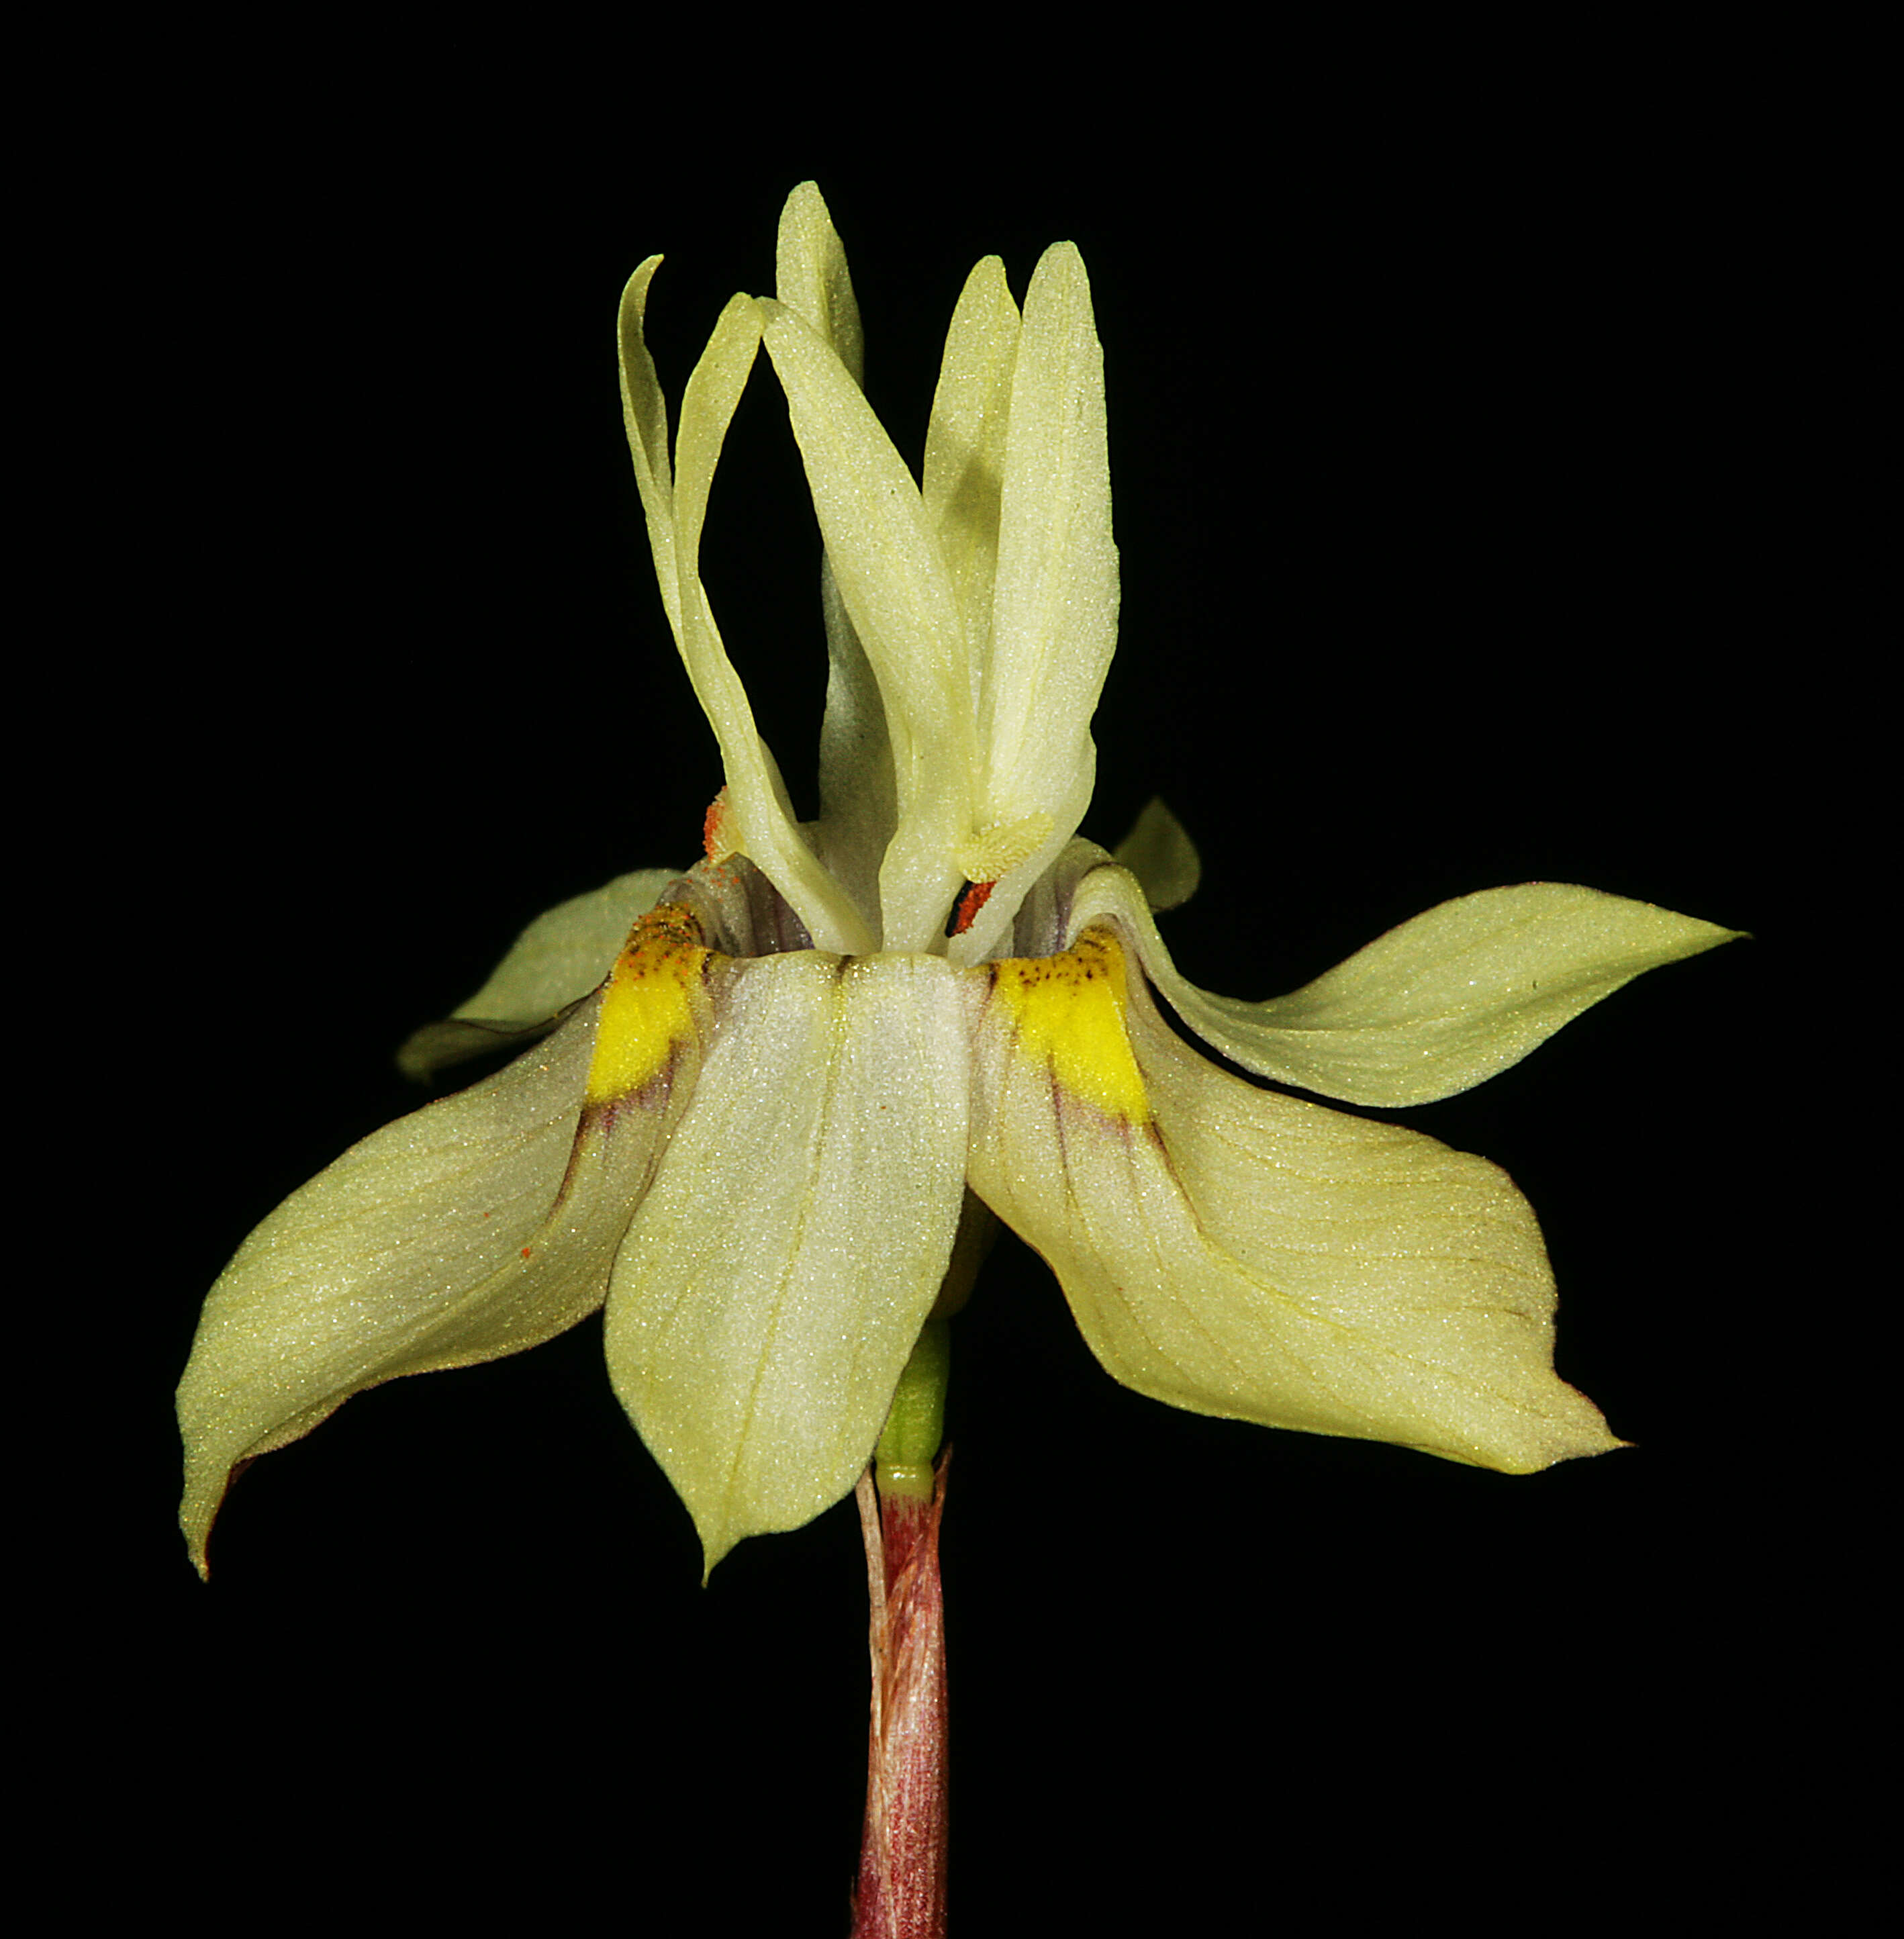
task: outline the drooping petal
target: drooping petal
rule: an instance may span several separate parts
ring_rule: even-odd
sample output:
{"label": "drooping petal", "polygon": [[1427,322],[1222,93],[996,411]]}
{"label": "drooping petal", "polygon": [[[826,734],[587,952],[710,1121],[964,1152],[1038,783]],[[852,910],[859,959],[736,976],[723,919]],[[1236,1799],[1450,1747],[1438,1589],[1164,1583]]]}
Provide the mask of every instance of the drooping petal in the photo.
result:
{"label": "drooping petal", "polygon": [[678,872],[652,869],[632,872],[546,911],[527,925],[482,988],[445,1018],[414,1031],[398,1052],[398,1065],[406,1075],[421,1080],[474,1055],[545,1034],[564,1011],[595,989],[610,972],[635,920],[649,909]]}
{"label": "drooping petal", "polygon": [[626,424],[663,602],[685,667],[720,745],[728,796],[731,838],[777,884],[814,936],[844,951],[867,949],[873,942],[850,901],[827,874],[796,827],[778,767],[756,729],[746,692],[727,654],[698,571],[700,536],[719,455],[760,341],[760,312],[752,299],[737,294],[725,307],[683,394],[671,480],[668,455],[666,406],[643,333],[646,299],[658,256],[640,266],[623,294],[620,321],[621,365]]}
{"label": "drooping petal", "polygon": [[1030,285],[1016,350],[1005,447],[993,616],[978,726],[982,776],[976,811],[980,837],[961,857],[968,878],[998,884],[986,907],[950,955],[955,963],[981,960],[998,946],[1022,896],[1070,839],[1090,799],[1096,754],[1088,729],[1115,644],[1119,583],[1112,527],[1102,361],[1084,267],[1075,246],[1060,243],[1045,251]]}
{"label": "drooping petal", "polygon": [[953,854],[972,827],[974,770],[969,659],[953,589],[917,488],[858,387],[832,348],[796,312],[779,303],[762,302],[763,338],[784,390],[834,578],[856,637],[879,682],[894,769],[897,825],[881,872],[883,945],[901,952],[934,946],[963,878]]}
{"label": "drooping petal", "polygon": [[1008,960],[972,973],[975,1025],[972,1188],[1051,1262],[1091,1349],[1115,1378],[1139,1391],[1195,1411],[1326,1434],[1389,1441],[1452,1460],[1519,1473],[1617,1445],[1595,1408],[1552,1372],[1553,1284],[1534,1215],[1503,1172],[1423,1137],[1258,1090],[1198,1058],[1161,1022],[1109,924],[1087,930],[1072,952],[1038,963]]}
{"label": "drooping petal", "polygon": [[962,1004],[941,958],[888,954],[855,960],[805,951],[722,964],[709,978],[716,1023],[693,1103],[680,1124],[617,1260],[607,1316],[607,1357],[617,1394],[695,1519],[709,1569],[744,1536],[800,1526],[849,1491],[876,1441],[899,1375],[945,1272],[960,1210],[966,1147],[967,1054]]}
{"label": "drooping petal", "polygon": [[187,1469],[181,1520],[201,1572],[211,1524],[236,1466],[307,1434],[353,1394],[403,1374],[470,1365],[526,1349],[563,1331],[603,1302],[615,1253],[667,1134],[690,1092],[699,1051],[702,950],[684,912],[662,909],[636,927],[609,981],[542,1045],[486,1081],[373,1133],[284,1203],[248,1237],[208,1295],[178,1399]]}
{"label": "drooping petal", "polygon": [[1067,934],[1113,915],[1128,926],[1147,976],[1194,1031],[1233,1061],[1267,1078],[1358,1104],[1395,1107],[1429,1102],[1468,1088],[1516,1063],[1571,1020],[1645,970],[1696,955],[1743,934],[1652,906],[1571,884],[1536,883],[1483,891],[1446,903],[1395,928],[1322,977],[1288,996],[1255,1003],[1211,994],[1191,985],[1176,972],[1134,882],[1119,869],[1097,865],[1081,872],[1069,903]]}

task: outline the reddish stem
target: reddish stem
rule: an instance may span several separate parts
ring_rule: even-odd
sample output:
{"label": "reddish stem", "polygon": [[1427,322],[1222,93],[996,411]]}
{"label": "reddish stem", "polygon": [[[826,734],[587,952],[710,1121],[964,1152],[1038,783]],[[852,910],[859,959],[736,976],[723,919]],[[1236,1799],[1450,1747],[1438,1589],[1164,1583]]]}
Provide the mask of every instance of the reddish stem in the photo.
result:
{"label": "reddish stem", "polygon": [[855,1897],[853,1939],[944,1939],[945,1930],[947,1825],[946,1695],[942,1595],[937,1548],[945,1483],[945,1457],[941,1457],[931,1502],[902,1495],[877,1496],[870,1469],[861,1479],[856,1492],[867,1553],[871,1608],[872,1698],[867,1795],[860,1871]]}

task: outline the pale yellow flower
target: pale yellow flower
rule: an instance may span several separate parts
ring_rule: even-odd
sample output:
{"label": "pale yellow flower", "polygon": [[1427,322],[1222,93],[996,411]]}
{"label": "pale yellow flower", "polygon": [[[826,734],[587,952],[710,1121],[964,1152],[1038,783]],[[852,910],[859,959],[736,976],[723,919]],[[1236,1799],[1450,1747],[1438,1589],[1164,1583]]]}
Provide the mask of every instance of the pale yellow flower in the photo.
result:
{"label": "pale yellow flower", "polygon": [[[726,770],[703,863],[625,876],[533,924],[482,992],[410,1047],[419,1070],[515,1033],[537,1040],[512,1065],[365,1139],[276,1210],[248,1237],[210,1294],[178,1399],[188,1460],[183,1523],[197,1561],[233,1468],[305,1434],[351,1395],[397,1375],[471,1364],[539,1344],[602,1305],[615,1390],[696,1520],[709,1567],[744,1536],[800,1525],[853,1489],[946,1269],[968,1188],[1050,1262],[1097,1358],[1127,1386],[1195,1411],[1404,1445],[1515,1472],[1618,1445],[1595,1407],[1552,1371],[1553,1283],[1533,1213],[1502,1171],[1422,1136],[1255,1087],[1196,1055],[1163,1020],[1157,994],[1208,1045],[1262,1078],[1357,1103],[1392,1108],[1448,1096],[1500,1071],[1640,971],[1712,948],[1733,932],[1587,888],[1541,883],[1482,892],[1431,909],[1293,995],[1256,1003],[1207,994],[1177,974],[1151,918],[1194,887],[1197,859],[1175,820],[1154,807],[1115,857],[1075,835],[1094,780],[1090,723],[1115,642],[1118,598],[1100,358],[1083,263],[1068,244],[1045,252],[1020,312],[996,258],[974,269],[954,315],[917,485],[859,392],[859,327],[842,250],[817,190],[803,185],[781,218],[777,300],[734,297],[686,385],[674,441],[642,325],[655,258],[636,271],[622,312],[627,420],[664,607]],[[831,659],[817,822],[800,824],[724,647],[697,565],[709,489],[729,420],[763,343],[786,394],[826,548],[823,591]]]}

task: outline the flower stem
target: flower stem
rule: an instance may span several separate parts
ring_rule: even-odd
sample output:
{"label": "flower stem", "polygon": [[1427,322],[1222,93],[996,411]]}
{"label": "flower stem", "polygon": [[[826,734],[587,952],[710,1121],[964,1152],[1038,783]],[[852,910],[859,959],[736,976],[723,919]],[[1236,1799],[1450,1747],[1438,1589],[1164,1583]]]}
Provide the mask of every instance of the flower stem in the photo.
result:
{"label": "flower stem", "polygon": [[940,1451],[950,1364],[950,1318],[963,1307],[999,1227],[995,1215],[967,1189],[943,1283],[899,1380],[873,1463],[861,1476],[856,1492],[868,1562],[872,1683],[867,1798],[851,1939],[944,1939],[946,1927],[947,1787],[946,1761],[947,1712],[942,1591],[937,1548],[950,1450]]}
{"label": "flower stem", "polygon": [[856,1490],[869,1569],[872,1689],[867,1795],[859,1876],[855,1896],[853,1939],[944,1939],[947,1865],[946,1694],[942,1597],[937,1550],[947,1457],[940,1457],[929,1499],[911,1491],[881,1494],[869,1468]]}

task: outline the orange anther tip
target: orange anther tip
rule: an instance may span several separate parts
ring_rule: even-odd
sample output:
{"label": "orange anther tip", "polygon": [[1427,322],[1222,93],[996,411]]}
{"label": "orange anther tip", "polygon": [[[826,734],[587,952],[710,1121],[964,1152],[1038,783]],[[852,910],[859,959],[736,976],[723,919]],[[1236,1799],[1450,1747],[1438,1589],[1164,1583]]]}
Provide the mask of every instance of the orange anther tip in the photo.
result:
{"label": "orange anther tip", "polygon": [[995,881],[969,884],[960,900],[952,933],[955,935],[963,934],[968,930],[984,906],[995,884]]}

